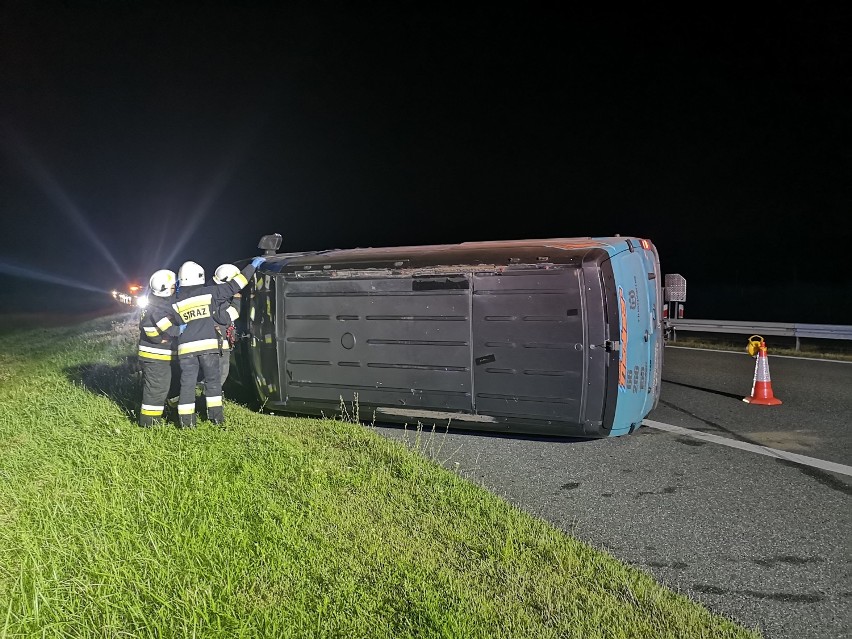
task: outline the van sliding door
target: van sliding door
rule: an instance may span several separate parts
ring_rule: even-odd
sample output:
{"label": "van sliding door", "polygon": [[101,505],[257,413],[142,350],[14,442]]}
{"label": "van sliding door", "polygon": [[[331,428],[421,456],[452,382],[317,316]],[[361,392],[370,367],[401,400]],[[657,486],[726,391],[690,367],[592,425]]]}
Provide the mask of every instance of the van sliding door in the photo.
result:
{"label": "van sliding door", "polygon": [[421,277],[287,278],[283,283],[283,317],[279,317],[279,336],[285,342],[279,353],[286,401],[295,405],[325,403],[337,406],[340,401],[352,402],[356,393],[361,406],[370,405],[470,412],[471,407],[469,277],[462,274]]}

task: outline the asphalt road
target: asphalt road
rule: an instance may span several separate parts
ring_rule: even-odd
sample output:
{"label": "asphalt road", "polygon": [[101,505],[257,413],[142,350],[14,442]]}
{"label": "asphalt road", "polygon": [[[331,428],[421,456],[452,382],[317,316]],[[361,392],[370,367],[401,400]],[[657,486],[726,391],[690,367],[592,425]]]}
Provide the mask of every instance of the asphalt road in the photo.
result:
{"label": "asphalt road", "polygon": [[[423,453],[531,513],[650,574],[669,587],[746,626],[759,629],[769,639],[824,639],[852,637],[852,477],[645,426],[631,436],[604,440],[584,441],[502,435],[456,430],[420,433],[399,427],[375,427],[380,434],[417,444]],[[785,403],[778,407],[753,406],[740,401],[751,389],[755,361],[745,354],[666,348],[661,403],[648,419],[841,464],[852,465],[852,364],[769,356],[773,393]]]}

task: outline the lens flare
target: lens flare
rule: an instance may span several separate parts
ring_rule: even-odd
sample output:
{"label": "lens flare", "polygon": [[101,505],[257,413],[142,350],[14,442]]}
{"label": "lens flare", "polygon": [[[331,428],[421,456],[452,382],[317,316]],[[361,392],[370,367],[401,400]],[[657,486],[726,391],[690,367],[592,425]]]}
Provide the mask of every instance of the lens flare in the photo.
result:
{"label": "lens flare", "polygon": [[7,153],[20,161],[25,170],[62,213],[72,221],[84,235],[112,266],[120,277],[126,281],[127,277],[113,256],[102,241],[98,237],[83,214],[53,177],[19,136],[5,126],[6,138],[13,141],[17,152],[13,154],[13,150],[7,146]]}
{"label": "lens flare", "polygon": [[248,149],[258,136],[262,126],[261,117],[246,120],[234,133],[230,154],[225,157],[216,172],[208,183],[206,190],[202,195],[199,202],[192,210],[188,216],[186,224],[179,234],[173,233],[173,229],[168,230],[171,235],[169,239],[173,247],[171,252],[165,260],[157,260],[162,264],[174,264],[177,257],[197,230],[218,198],[231,181],[235,172],[242,162]]}
{"label": "lens flare", "polygon": [[199,227],[218,197],[230,181],[234,166],[228,166],[219,171],[202,197],[199,203],[190,214],[182,231],[174,240],[173,249],[166,259],[161,262],[167,264],[173,263],[178,255]]}
{"label": "lens flare", "polygon": [[32,268],[13,265],[6,263],[0,263],[0,273],[16,277],[34,280],[89,291],[101,293],[110,294],[110,291],[93,285],[37,270]]}

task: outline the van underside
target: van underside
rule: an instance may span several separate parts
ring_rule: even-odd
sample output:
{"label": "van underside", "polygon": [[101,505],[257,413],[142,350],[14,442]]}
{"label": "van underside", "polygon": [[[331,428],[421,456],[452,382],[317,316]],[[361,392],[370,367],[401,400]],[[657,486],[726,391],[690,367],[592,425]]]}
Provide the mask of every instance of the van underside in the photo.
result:
{"label": "van underside", "polygon": [[248,293],[252,312],[246,327],[250,338],[239,350],[254,378],[254,384],[267,410],[319,415],[357,414],[362,421],[469,427],[484,430],[580,437],[605,437],[611,432],[617,396],[618,321],[612,271],[606,250],[584,250],[582,258],[542,263],[402,266],[359,268],[336,266],[315,269],[291,264],[262,276]]}

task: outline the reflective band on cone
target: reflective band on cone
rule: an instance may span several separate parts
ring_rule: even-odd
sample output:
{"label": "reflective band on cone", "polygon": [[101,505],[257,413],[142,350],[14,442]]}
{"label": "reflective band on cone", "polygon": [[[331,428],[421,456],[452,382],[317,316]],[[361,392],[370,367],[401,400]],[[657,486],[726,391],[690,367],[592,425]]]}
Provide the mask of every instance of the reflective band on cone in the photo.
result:
{"label": "reflective band on cone", "polygon": [[762,344],[759,350],[756,362],[752,391],[750,396],[742,399],[747,403],[761,405],[778,405],[782,404],[781,400],[777,399],[773,393],[769,371],[767,351],[766,347]]}

